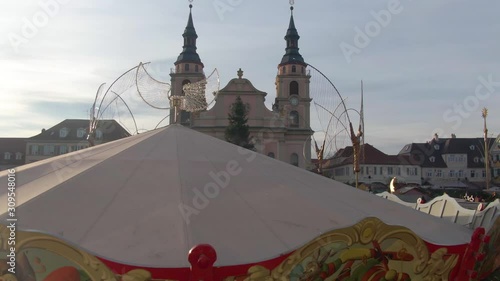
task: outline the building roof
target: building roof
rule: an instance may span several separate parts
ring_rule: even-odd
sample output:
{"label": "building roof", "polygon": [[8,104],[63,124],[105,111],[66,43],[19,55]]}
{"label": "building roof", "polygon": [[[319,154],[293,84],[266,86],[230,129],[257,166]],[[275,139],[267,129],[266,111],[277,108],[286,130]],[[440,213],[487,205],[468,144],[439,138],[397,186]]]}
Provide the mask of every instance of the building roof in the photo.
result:
{"label": "building roof", "polygon": [[[81,119],[67,119],[48,129],[44,130],[39,134],[28,139],[28,141],[86,141],[89,124],[89,120]],[[116,120],[100,120],[98,123],[96,128],[103,133],[102,142],[106,142],[119,139],[130,135]],[[68,133],[66,137],[60,137],[60,130],[64,128],[68,129]],[[82,138],[77,136],[78,129],[84,129],[85,133]]]}
{"label": "building roof", "polygon": [[[467,168],[484,168],[484,138],[436,138],[427,143],[413,143],[405,145],[398,155],[407,155],[418,159],[420,163],[419,165],[425,168],[448,168],[443,156],[449,154],[463,154],[467,155]],[[495,138],[489,138],[489,146],[493,145]]]}
{"label": "building roof", "polygon": [[[217,252],[216,266],[243,264],[270,259],[291,252],[327,231],[351,226],[367,217],[376,217],[388,224],[408,227],[427,242],[442,245],[456,245],[469,243],[472,230],[409,208],[258,153],[250,151],[179,125],[175,124],[164,128],[22,166],[17,170],[16,215],[22,217],[17,226],[19,230],[28,229],[50,234],[75,244],[94,255],[121,263],[155,267],[190,267],[184,255],[195,245],[209,243]],[[0,219],[6,219],[7,204],[0,204]],[[0,187],[7,182],[7,173],[0,171]],[[0,188],[0,200],[6,202],[7,188]]]}
{"label": "building roof", "polygon": [[[388,155],[369,144],[365,144],[361,146],[360,159],[360,164],[385,165],[397,165],[405,163],[407,164],[411,164],[406,156],[392,155]],[[327,168],[333,167],[337,167],[346,165],[353,164],[353,146],[348,146],[337,151],[332,158],[328,159],[327,164]]]}

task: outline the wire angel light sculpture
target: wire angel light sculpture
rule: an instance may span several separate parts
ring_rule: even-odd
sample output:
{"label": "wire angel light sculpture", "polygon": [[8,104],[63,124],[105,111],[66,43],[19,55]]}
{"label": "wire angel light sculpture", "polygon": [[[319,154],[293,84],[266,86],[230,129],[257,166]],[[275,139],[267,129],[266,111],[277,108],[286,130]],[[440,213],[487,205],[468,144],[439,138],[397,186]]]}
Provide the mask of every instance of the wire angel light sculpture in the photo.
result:
{"label": "wire angel light sculpture", "polygon": [[153,77],[149,70],[152,63],[141,63],[120,75],[107,89],[105,83],[101,84],[96,94],[90,113],[90,120],[88,132],[89,145],[93,146],[95,142],[95,135],[101,121],[111,119],[115,120],[133,135],[145,131],[155,129],[167,119],[174,104],[172,100],[178,100],[179,109],[194,112],[206,110],[213,104],[220,87],[219,76],[217,69],[212,72],[209,77],[197,82],[184,85],[184,95],[172,95],[170,84]]}

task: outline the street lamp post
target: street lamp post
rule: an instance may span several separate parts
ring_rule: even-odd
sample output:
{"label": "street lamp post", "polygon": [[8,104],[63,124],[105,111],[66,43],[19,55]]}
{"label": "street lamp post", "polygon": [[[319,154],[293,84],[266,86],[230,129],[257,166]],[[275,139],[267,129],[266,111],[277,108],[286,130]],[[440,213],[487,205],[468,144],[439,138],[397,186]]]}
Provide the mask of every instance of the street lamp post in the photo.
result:
{"label": "street lamp post", "polygon": [[489,178],[490,173],[489,168],[489,148],[488,135],[488,131],[486,123],[486,119],[488,114],[488,110],[487,108],[483,108],[482,112],[482,116],[484,121],[484,140],[485,146],[484,144],[485,154],[485,159],[486,179],[486,190],[490,189],[489,188]]}

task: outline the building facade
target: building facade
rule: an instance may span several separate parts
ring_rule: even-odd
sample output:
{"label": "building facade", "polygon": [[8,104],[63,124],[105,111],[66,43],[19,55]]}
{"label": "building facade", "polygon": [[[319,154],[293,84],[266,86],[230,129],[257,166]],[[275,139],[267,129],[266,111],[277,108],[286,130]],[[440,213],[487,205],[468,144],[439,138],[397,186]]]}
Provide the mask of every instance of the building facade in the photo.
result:
{"label": "building facade", "polygon": [[[88,134],[89,120],[75,119],[67,119],[47,130],[43,129],[41,133],[33,137],[27,139],[24,146],[25,159],[25,163],[30,163],[49,158],[55,156],[83,149],[89,147],[89,143],[87,139]],[[100,120],[95,133],[95,145],[112,141],[126,137],[131,135],[115,120]]]}
{"label": "building facade", "polygon": [[26,144],[27,138],[0,138],[0,171],[5,170],[19,166],[24,164],[26,155],[25,152],[26,148]]}
{"label": "building facade", "polygon": [[500,185],[500,134],[499,134],[493,143],[490,148],[490,152],[492,163],[491,168],[492,166],[492,176],[494,179],[495,183]]}
{"label": "building facade", "polygon": [[[365,144],[361,146],[360,167],[360,172],[358,176],[358,182],[368,184],[377,183],[388,184],[395,176],[399,182],[404,182],[410,184],[420,184],[422,171],[420,166],[409,161],[406,156],[398,155],[388,155],[369,144]],[[353,171],[353,150],[352,146],[348,146],[335,153],[333,157],[324,162],[323,167],[324,175],[339,181],[350,184],[355,183],[355,175]]]}
{"label": "building facade", "polygon": [[[306,70],[307,65],[299,52],[298,43],[300,37],[295,26],[292,8],[289,25],[285,38],[286,44],[286,50],[278,66],[278,73],[276,77],[276,94],[272,110],[268,109],[265,104],[267,93],[260,91],[253,86],[249,79],[243,78],[243,72],[241,68],[237,73],[237,78],[232,79],[224,88],[219,91],[216,97],[214,106],[208,110],[192,113],[181,111],[177,115],[173,108],[170,113],[170,123],[178,122],[193,129],[224,140],[225,136],[225,129],[229,123],[228,116],[232,105],[239,96],[249,109],[248,122],[250,129],[250,135],[255,146],[256,151],[299,167],[306,168],[310,166],[311,160],[311,147],[310,138],[313,133],[310,126],[310,102],[309,85],[310,77]],[[174,70],[171,74],[171,92],[173,96],[184,96],[183,85],[205,79],[204,66],[197,52],[196,41],[198,37],[194,27],[192,13],[190,12],[187,25],[183,34],[184,42],[183,50],[176,61]]]}

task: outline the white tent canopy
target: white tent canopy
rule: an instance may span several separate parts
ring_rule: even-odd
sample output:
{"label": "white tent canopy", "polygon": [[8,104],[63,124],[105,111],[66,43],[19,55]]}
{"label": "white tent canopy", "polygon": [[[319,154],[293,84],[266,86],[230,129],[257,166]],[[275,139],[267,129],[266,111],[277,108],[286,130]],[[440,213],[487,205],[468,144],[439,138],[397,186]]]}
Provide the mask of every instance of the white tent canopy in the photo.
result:
{"label": "white tent canopy", "polygon": [[[433,217],[271,158],[238,147],[220,140],[178,125],[171,125],[165,128],[19,167],[16,171],[18,227],[48,233],[66,240],[98,256],[126,264],[156,267],[189,267],[186,254],[193,245],[209,243],[217,250],[217,265],[245,264],[269,259],[294,250],[326,231],[350,226],[367,217],[377,217],[386,223],[408,227],[428,242],[443,245],[453,245],[469,243],[472,230]],[[7,203],[7,171],[0,172],[0,200]],[[0,208],[0,218],[5,221],[7,208],[2,204]]]}

